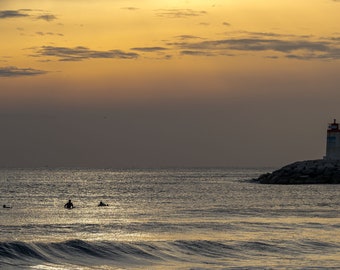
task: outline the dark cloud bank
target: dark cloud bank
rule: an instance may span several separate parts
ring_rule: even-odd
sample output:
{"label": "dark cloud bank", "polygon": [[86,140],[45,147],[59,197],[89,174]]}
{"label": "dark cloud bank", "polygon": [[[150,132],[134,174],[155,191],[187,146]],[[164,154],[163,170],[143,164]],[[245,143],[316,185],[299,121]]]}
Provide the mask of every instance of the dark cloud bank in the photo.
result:
{"label": "dark cloud bank", "polygon": [[23,17],[28,17],[29,15],[25,13],[24,13],[20,10],[0,10],[0,19],[18,18]]}
{"label": "dark cloud bank", "polygon": [[[264,52],[268,54],[263,57],[267,58],[276,59],[283,56],[289,59],[310,60],[316,59],[325,60],[335,60],[340,59],[340,44],[339,37],[330,37],[317,39],[307,36],[282,35],[273,33],[246,33],[246,37],[237,37],[215,40],[206,40],[201,37],[186,35],[176,36],[177,42],[168,42],[166,47],[162,46],[142,47],[134,47],[129,50],[140,52],[149,53],[156,53],[173,50],[178,51],[181,55],[198,56],[234,56],[236,51],[242,52],[255,53]],[[34,49],[35,53],[30,56],[39,57],[54,57],[61,61],[80,61],[88,59],[136,59],[140,57],[138,53],[119,50],[109,50],[103,51],[95,50],[82,46],[72,47],[50,46],[44,46]],[[53,33],[36,32],[40,35],[52,35]]]}
{"label": "dark cloud bank", "polygon": [[328,38],[323,38],[319,40],[312,40],[311,38],[304,36],[288,36],[270,33],[254,33],[247,36],[248,37],[223,39],[217,40],[208,40],[196,42],[184,40],[180,42],[168,43],[167,46],[172,46],[181,50],[181,54],[202,56],[223,55],[230,55],[231,51],[264,52],[283,53],[288,58],[292,58],[304,60],[321,59],[340,59],[340,44],[338,39],[334,37]]}
{"label": "dark cloud bank", "polygon": [[138,53],[126,52],[119,50],[112,50],[104,51],[92,50],[86,47],[81,46],[73,47],[75,48],[64,47],[46,46],[42,46],[36,50],[36,53],[32,56],[39,57],[55,57],[59,59],[59,61],[80,61],[88,59],[104,58],[111,59],[109,58],[124,59],[135,59],[139,57]]}
{"label": "dark cloud bank", "polygon": [[[134,105],[122,107],[111,105],[110,108],[94,110],[86,109],[79,111],[75,108],[62,108],[53,112],[53,106],[48,110],[39,111],[37,107],[29,109],[21,107],[12,112],[7,112],[0,108],[0,117],[2,125],[2,139],[0,143],[2,154],[0,158],[1,166],[11,166],[34,167],[38,166],[65,167],[152,167],[197,166],[275,165],[292,160],[318,157],[322,155],[327,116],[327,112],[320,113],[319,106],[329,105],[329,100],[317,101],[313,104],[304,96],[288,100],[271,100],[263,101],[261,97],[243,100],[238,102],[225,100],[187,103],[169,102],[150,105],[144,107]],[[301,129],[301,119],[303,123],[305,128]],[[310,131],[307,137],[305,130]],[[302,136],[303,140],[296,140]],[[337,104],[335,100],[331,105]]]}
{"label": "dark cloud bank", "polygon": [[17,10],[0,10],[0,19],[7,19],[20,18],[27,17],[32,19],[43,20],[44,20],[48,22],[58,19],[57,18],[55,15],[47,13],[40,14],[36,14],[37,11],[36,10],[26,9],[21,9]]}
{"label": "dark cloud bank", "polygon": [[47,71],[40,70],[29,68],[20,68],[12,66],[7,66],[9,67],[0,67],[0,77],[14,77],[31,76],[42,75],[47,73]]}

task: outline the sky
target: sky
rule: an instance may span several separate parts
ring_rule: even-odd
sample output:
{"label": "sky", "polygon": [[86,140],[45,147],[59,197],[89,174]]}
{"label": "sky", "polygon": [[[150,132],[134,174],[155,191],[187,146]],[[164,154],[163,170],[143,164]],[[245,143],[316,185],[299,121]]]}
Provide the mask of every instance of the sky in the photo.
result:
{"label": "sky", "polygon": [[45,167],[142,168],[171,167],[277,167],[299,160],[322,158],[325,153],[327,124],[340,116],[340,0],[189,0],[185,1],[165,0],[0,0],[0,167]]}

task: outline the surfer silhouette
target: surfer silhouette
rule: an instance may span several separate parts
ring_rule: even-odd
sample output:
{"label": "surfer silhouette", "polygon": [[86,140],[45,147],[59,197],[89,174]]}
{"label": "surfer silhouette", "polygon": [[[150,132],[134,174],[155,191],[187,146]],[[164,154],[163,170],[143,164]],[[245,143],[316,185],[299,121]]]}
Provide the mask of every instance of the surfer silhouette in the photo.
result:
{"label": "surfer silhouette", "polygon": [[70,199],[64,206],[64,208],[70,209],[74,208],[73,204]]}
{"label": "surfer silhouette", "polygon": [[8,206],[4,204],[3,207],[4,208],[13,208],[10,206]]}
{"label": "surfer silhouette", "polygon": [[106,204],[101,201],[100,201],[98,205],[98,207],[104,206],[108,206],[108,204]]}

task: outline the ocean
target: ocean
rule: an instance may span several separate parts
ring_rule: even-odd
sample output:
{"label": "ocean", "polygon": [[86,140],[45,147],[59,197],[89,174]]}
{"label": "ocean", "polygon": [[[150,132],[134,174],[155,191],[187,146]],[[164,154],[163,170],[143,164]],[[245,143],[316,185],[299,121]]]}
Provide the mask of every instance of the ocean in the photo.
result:
{"label": "ocean", "polygon": [[[0,269],[39,269],[50,270],[79,269],[227,269],[340,269],[340,185],[262,185],[249,180],[271,170],[267,168],[149,169],[104,170],[94,169],[45,169],[0,169],[0,203],[12,208],[0,208]],[[76,208],[65,210],[64,205],[70,198]],[[100,200],[109,205],[104,207],[97,207]]]}

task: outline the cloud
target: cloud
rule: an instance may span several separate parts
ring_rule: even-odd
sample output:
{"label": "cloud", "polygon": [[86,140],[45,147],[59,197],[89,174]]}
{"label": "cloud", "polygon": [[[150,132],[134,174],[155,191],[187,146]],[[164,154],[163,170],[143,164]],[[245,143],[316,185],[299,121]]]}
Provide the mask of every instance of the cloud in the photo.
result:
{"label": "cloud", "polygon": [[225,26],[231,26],[231,24],[227,22],[226,22],[221,23]]}
{"label": "cloud", "polygon": [[52,21],[57,19],[58,18],[54,15],[50,14],[38,14],[42,12],[40,10],[22,9],[18,9],[20,10],[0,10],[0,19],[4,19],[19,18],[25,17],[33,19],[44,20],[48,22]]}
{"label": "cloud", "polygon": [[33,76],[45,74],[48,72],[46,71],[33,69],[31,68],[19,68],[12,66],[8,66],[6,67],[0,67],[0,77],[14,77],[29,76]]}
{"label": "cloud", "polygon": [[196,39],[203,39],[197,36],[189,35],[180,35],[175,37],[181,40]]}
{"label": "cloud", "polygon": [[133,7],[123,7],[122,9],[126,10],[133,11],[139,10],[139,8]]}
{"label": "cloud", "polygon": [[124,52],[120,50],[114,50],[102,51],[90,50],[89,48],[80,46],[72,48],[65,47],[43,46],[36,50],[36,54],[32,56],[40,57],[45,56],[55,57],[59,58],[59,61],[80,61],[88,59],[94,59],[98,58],[107,59],[107,58],[112,59],[114,58],[119,59],[135,59],[139,57],[139,55],[135,53],[129,52]]}
{"label": "cloud", "polygon": [[316,40],[309,36],[280,35],[273,33],[247,33],[245,37],[237,37],[215,40],[193,41],[195,40],[184,39],[180,42],[168,43],[167,46],[173,46],[181,50],[180,53],[183,55],[211,56],[212,55],[230,55],[230,51],[243,51],[255,53],[261,52],[280,53],[286,57],[304,60],[322,59],[326,60],[333,59],[340,59],[340,46],[338,38],[324,38],[321,40]]}
{"label": "cloud", "polygon": [[169,18],[180,18],[195,17],[205,15],[208,13],[205,11],[197,11],[190,9],[162,9],[157,11],[157,16]]}
{"label": "cloud", "polygon": [[302,39],[311,38],[311,36],[307,35],[303,35],[297,36],[290,34],[281,34],[270,32],[260,32],[242,31],[237,31],[239,32],[233,32],[237,34],[237,33],[245,35],[248,37],[258,38],[269,37],[275,37],[283,39],[284,38],[293,38],[298,39],[296,38]]}
{"label": "cloud", "polygon": [[202,51],[195,51],[185,50],[180,52],[182,53],[180,54],[184,55],[199,56],[213,56],[215,55],[210,52]]}
{"label": "cloud", "polygon": [[64,36],[63,34],[59,33],[48,32],[44,32],[38,31],[40,32],[36,32],[37,35],[44,36],[48,35],[49,36]]}
{"label": "cloud", "polygon": [[131,50],[133,50],[145,52],[148,52],[163,51],[168,49],[164,47],[134,47],[136,48],[131,48]]}
{"label": "cloud", "polygon": [[313,53],[313,52],[301,54],[288,54],[287,53],[286,58],[302,60],[336,60],[340,59],[340,48],[331,48],[328,52],[322,53]]}
{"label": "cloud", "polygon": [[38,19],[44,20],[48,22],[52,21],[57,19],[57,17],[53,15],[49,14],[43,14],[45,15],[40,15],[35,18]]}
{"label": "cloud", "polygon": [[23,11],[21,10],[0,10],[0,19],[18,18],[23,17],[28,17],[29,15],[29,14],[21,12]]}
{"label": "cloud", "polygon": [[229,50],[252,51],[264,51],[269,50],[281,52],[290,52],[296,50],[324,51],[327,51],[329,48],[327,43],[323,42],[315,42],[303,40],[292,40],[290,41],[286,40],[272,39],[250,38],[241,38],[239,39],[228,39],[218,40],[206,41],[195,43],[184,43],[180,46],[187,48],[196,49],[221,50]]}

